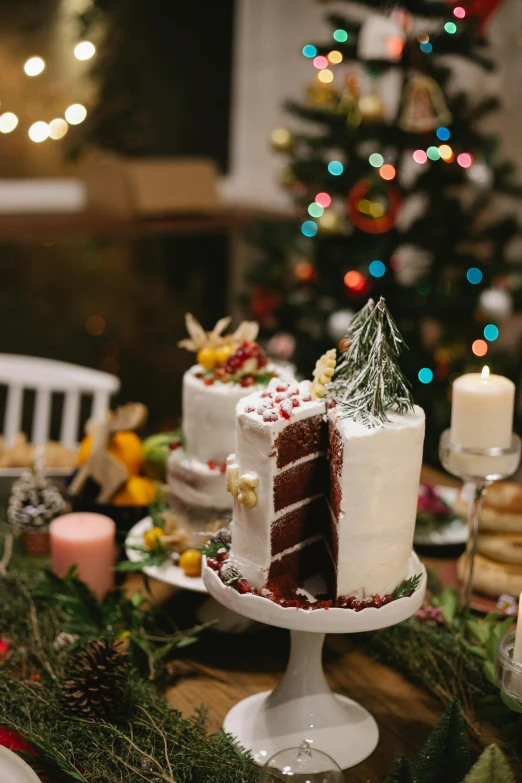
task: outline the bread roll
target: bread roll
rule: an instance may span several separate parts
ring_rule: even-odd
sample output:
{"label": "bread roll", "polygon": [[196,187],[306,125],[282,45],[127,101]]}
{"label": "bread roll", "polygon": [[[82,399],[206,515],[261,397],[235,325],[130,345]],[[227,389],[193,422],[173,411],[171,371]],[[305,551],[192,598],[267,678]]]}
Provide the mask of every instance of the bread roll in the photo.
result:
{"label": "bread roll", "polygon": [[[485,557],[480,554],[476,554],[473,578],[473,589],[485,595],[495,598],[504,593],[517,597],[522,591],[522,566],[518,565],[498,563]],[[459,558],[457,565],[457,572],[459,580],[464,579],[464,566],[466,554]]]}
{"label": "bread roll", "polygon": [[[522,485],[511,482],[498,482],[490,487],[487,492],[481,516],[480,525],[481,531],[516,533],[522,534]],[[465,520],[467,514],[467,502],[458,493],[454,509],[456,514]]]}
{"label": "bread roll", "polygon": [[492,560],[502,563],[518,565],[522,567],[522,534],[516,533],[482,533],[478,535],[477,548],[477,552]]}

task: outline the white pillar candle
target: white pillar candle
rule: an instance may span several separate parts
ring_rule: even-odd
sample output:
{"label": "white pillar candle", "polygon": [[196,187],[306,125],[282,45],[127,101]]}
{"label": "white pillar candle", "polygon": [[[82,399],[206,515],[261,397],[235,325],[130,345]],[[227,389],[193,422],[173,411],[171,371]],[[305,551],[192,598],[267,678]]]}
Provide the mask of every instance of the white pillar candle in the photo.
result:
{"label": "white pillar candle", "polygon": [[519,608],[516,629],[515,641],[513,651],[513,660],[517,663],[522,664],[522,592],[519,599]]}
{"label": "white pillar candle", "polygon": [[482,373],[473,373],[462,375],[454,381],[452,389],[451,442],[467,448],[485,449],[494,448],[507,448],[511,445],[515,392],[515,384],[505,377],[489,373],[488,367],[484,367]]}

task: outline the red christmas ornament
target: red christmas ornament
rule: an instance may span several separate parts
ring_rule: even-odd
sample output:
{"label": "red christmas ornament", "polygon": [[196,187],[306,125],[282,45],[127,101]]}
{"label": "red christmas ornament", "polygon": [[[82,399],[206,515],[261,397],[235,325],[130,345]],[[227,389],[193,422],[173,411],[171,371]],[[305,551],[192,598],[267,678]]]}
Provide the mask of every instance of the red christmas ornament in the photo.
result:
{"label": "red christmas ornament", "polygon": [[[397,188],[392,185],[384,184],[384,190],[388,204],[386,209],[382,213],[382,206],[377,212],[375,205],[371,203],[368,197],[374,186],[369,179],[362,179],[352,187],[347,199],[347,214],[352,223],[363,232],[371,234],[379,234],[388,232],[396,223],[402,202],[401,196]],[[368,202],[368,212],[362,212],[361,203]],[[379,192],[383,189],[383,182],[379,186]]]}

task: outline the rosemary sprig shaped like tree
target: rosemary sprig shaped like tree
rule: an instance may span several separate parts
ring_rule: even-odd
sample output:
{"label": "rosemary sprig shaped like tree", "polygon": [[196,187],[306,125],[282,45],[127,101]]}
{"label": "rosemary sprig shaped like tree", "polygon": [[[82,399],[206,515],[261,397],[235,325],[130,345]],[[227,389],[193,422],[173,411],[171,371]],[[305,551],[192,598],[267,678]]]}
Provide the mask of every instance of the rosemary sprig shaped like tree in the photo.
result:
{"label": "rosemary sprig shaped like tree", "polygon": [[345,339],[348,346],[338,366],[331,388],[331,394],[341,407],[343,414],[370,427],[378,426],[388,422],[388,411],[393,410],[401,414],[413,410],[414,404],[410,385],[402,373],[398,361],[405,344],[394,320],[386,306],[382,296],[376,305],[371,299],[364,308],[354,317]]}

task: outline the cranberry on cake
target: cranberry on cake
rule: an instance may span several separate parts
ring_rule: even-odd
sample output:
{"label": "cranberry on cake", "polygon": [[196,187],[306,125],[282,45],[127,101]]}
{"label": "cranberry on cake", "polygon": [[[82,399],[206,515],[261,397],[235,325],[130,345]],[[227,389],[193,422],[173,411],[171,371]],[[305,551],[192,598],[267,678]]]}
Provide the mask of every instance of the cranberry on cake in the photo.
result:
{"label": "cranberry on cake", "polygon": [[183,440],[174,445],[168,460],[168,481],[174,502],[194,507],[225,510],[230,508],[231,500],[226,490],[225,474],[227,457],[234,445],[236,404],[255,389],[264,390],[277,373],[275,366],[271,364],[256,341],[258,326],[256,322],[244,322],[231,334],[223,334],[232,318],[222,318],[211,332],[206,332],[192,315],[186,314],[186,325],[190,337],[180,342],[180,346],[196,353],[197,364],[184,373],[182,395],[182,424]]}
{"label": "cranberry on cake", "polygon": [[231,547],[229,558],[250,586],[268,597],[281,596],[281,583],[299,585],[320,574],[320,594],[342,606],[342,596],[358,602],[371,598],[377,607],[406,579],[413,540],[424,434],[424,411],[413,404],[410,388],[401,373],[397,361],[403,341],[382,299],[376,305],[371,301],[356,315],[342,344],[345,349],[336,368],[336,352],[333,348],[317,362],[313,382],[287,383],[271,380],[266,390],[257,392],[241,400],[236,407],[236,449],[227,462],[227,486],[234,498]]}

